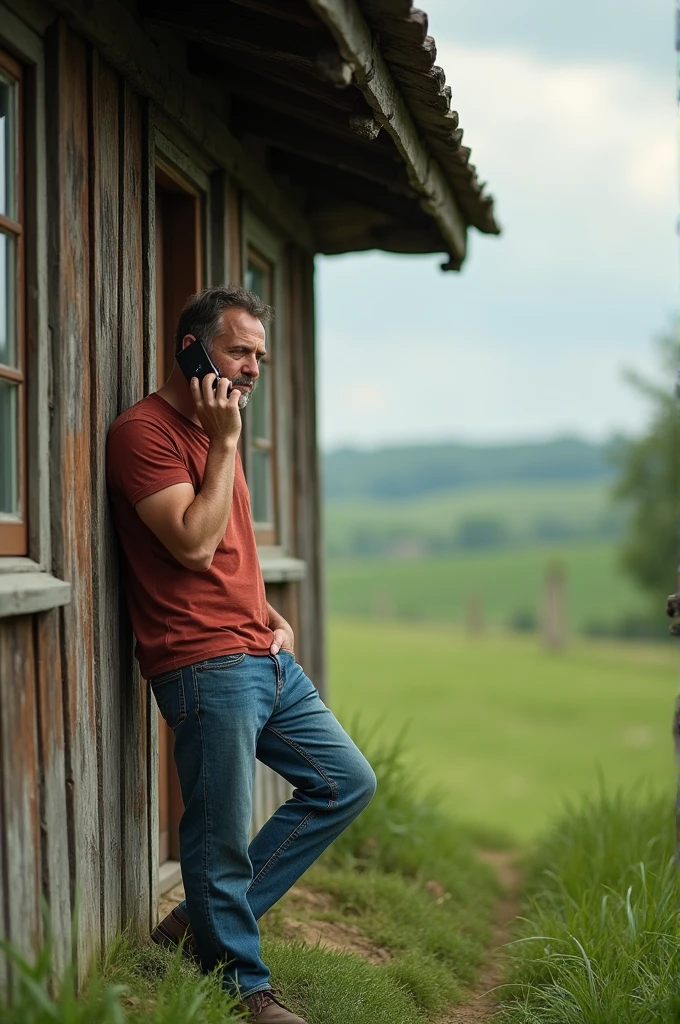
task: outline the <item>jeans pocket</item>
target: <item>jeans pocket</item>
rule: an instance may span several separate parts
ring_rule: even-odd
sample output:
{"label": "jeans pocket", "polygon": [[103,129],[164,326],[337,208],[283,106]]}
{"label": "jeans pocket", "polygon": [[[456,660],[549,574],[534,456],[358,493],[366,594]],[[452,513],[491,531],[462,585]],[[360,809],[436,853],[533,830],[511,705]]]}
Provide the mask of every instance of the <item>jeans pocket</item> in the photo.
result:
{"label": "jeans pocket", "polygon": [[194,667],[197,672],[202,672],[227,669],[240,665],[246,658],[246,652],[229,655],[218,656],[195,664]]}
{"label": "jeans pocket", "polygon": [[175,730],[186,719],[186,705],[183,681],[183,675],[181,669],[152,678],[149,683],[162,716],[171,729]]}

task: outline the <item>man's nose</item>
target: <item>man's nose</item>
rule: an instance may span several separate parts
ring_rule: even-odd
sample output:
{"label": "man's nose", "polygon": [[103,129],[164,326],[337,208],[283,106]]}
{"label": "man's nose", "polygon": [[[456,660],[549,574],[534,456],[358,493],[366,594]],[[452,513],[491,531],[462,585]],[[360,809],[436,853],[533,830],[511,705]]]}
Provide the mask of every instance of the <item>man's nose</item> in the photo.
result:
{"label": "man's nose", "polygon": [[244,373],[256,379],[259,375],[259,367],[256,359],[253,357],[248,360],[242,369]]}

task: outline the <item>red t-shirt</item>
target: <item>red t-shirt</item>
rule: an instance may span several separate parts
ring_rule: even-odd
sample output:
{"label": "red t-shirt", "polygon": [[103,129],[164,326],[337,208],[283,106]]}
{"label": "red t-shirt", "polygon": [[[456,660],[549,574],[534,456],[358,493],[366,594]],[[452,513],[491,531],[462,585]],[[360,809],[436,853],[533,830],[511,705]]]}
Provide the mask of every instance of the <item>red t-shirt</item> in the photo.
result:
{"label": "red t-shirt", "polygon": [[208,571],[192,571],[179,563],[136,513],[134,504],[149,495],[176,483],[189,482],[197,493],[201,487],[209,445],[209,437],[202,428],[177,411],[159,395],[152,393],[123,413],[110,427],[107,443],[107,476],[115,523],[125,557],[125,590],[136,640],[136,655],[145,679],[213,656],[243,652],[266,655],[274,637],[269,627],[264,584],[259,563],[251,517],[249,496],[241,461],[237,454],[232,507],[225,535],[216,550]]}

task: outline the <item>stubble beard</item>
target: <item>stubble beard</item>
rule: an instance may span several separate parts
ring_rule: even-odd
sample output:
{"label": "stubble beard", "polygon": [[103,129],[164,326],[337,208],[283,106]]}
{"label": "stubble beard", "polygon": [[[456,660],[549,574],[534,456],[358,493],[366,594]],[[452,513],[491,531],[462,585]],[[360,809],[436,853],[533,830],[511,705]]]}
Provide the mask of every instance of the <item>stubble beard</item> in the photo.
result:
{"label": "stubble beard", "polygon": [[237,377],[232,380],[232,386],[240,385],[249,385],[251,389],[247,392],[241,392],[238,402],[239,409],[242,410],[248,405],[252,394],[256,386],[256,381],[248,377],[240,376],[242,377]]}

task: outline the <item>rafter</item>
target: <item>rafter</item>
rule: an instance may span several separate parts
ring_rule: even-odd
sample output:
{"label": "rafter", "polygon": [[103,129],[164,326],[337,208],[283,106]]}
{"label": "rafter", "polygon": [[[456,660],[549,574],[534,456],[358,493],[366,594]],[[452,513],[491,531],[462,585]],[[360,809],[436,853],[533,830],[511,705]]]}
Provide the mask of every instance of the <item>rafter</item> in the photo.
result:
{"label": "rafter", "polygon": [[434,217],[450,249],[453,263],[461,263],[466,251],[466,223],[442,170],[421,138],[408,108],[393,79],[376,39],[374,39],[356,0],[308,0],[311,7],[331,31],[343,57],[353,68],[356,82],[374,111],[376,117],[393,139],[405,162],[412,185],[421,194],[423,207]]}

